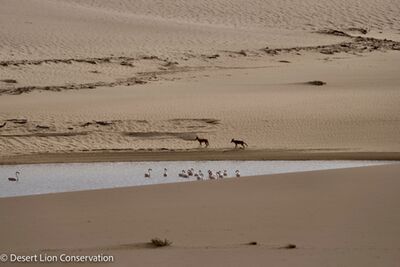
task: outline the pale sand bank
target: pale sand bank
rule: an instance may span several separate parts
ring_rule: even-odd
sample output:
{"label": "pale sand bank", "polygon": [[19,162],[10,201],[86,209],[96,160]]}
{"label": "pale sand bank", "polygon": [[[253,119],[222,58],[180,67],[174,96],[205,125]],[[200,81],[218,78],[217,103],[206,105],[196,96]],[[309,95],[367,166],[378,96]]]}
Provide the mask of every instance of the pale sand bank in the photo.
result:
{"label": "pale sand bank", "polygon": [[[116,262],[107,266],[139,265],[144,266],[227,266],[289,266],[397,266],[400,259],[399,234],[400,216],[398,212],[400,200],[398,195],[400,165],[382,166],[253,177],[236,179],[138,187],[1,199],[0,204],[0,234],[2,238],[0,252],[33,253],[44,253],[95,254],[103,252],[116,258]],[[174,242],[171,247],[163,249],[148,248],[142,244],[156,237],[165,237]],[[277,249],[288,243],[295,243],[299,248],[294,250]],[[258,246],[244,245],[251,241],[258,241]]]}

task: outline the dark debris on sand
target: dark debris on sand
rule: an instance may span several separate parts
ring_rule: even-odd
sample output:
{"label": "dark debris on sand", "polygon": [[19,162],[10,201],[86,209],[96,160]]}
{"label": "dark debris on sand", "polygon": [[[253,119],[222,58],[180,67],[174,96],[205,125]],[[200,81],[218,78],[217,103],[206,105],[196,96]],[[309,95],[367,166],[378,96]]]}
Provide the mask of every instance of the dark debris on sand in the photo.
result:
{"label": "dark debris on sand", "polygon": [[317,86],[321,86],[326,85],[326,82],[324,82],[319,80],[316,80],[312,81],[306,82],[306,84]]}

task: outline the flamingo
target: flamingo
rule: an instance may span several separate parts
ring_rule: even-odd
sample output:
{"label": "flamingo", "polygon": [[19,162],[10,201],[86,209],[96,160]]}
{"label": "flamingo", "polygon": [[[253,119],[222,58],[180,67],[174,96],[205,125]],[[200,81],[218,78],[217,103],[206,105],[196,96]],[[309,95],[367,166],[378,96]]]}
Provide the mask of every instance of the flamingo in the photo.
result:
{"label": "flamingo", "polygon": [[216,178],[211,170],[208,170],[209,178],[209,179],[213,180],[216,179]]}
{"label": "flamingo", "polygon": [[235,173],[236,173],[236,177],[240,177],[240,173],[239,170],[236,170]]}
{"label": "flamingo", "polygon": [[164,172],[163,176],[166,177],[168,176],[167,172],[167,168],[164,168]]}
{"label": "flamingo", "polygon": [[198,173],[198,174],[201,179],[202,181],[204,177],[204,175],[200,169]]}
{"label": "flamingo", "polygon": [[18,170],[15,174],[15,177],[10,177],[9,176],[8,181],[14,182],[18,182],[19,181],[19,177],[20,173]]}
{"label": "flamingo", "polygon": [[181,170],[183,171],[178,175],[183,178],[188,178],[189,177],[185,170]]}
{"label": "flamingo", "polygon": [[194,169],[192,168],[187,171],[188,176],[193,176],[194,172]]}
{"label": "flamingo", "polygon": [[227,170],[224,170],[223,172],[223,176],[226,176],[224,177],[228,176]]}
{"label": "flamingo", "polygon": [[223,177],[223,173],[222,175],[221,171],[217,171],[219,172],[216,172],[216,175],[217,177],[222,179]]}
{"label": "flamingo", "polygon": [[145,179],[146,178],[150,178],[151,177],[151,173],[152,169],[150,167],[147,172],[147,173],[144,174]]}

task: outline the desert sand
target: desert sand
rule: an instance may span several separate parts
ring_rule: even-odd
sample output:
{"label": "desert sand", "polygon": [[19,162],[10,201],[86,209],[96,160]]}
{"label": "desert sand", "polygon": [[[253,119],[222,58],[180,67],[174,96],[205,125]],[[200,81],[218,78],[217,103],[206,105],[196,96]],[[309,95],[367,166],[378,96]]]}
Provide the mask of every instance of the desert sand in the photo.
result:
{"label": "desert sand", "polygon": [[[208,1],[68,1],[2,0],[0,16],[0,124],[7,123],[0,131],[0,163],[33,162],[38,154],[44,162],[45,155],[57,154],[58,161],[68,160],[73,154],[89,153],[90,161],[96,161],[95,152],[102,158],[104,154],[151,152],[202,152],[194,140],[196,135],[210,139],[210,153],[232,149],[231,138],[243,139],[260,155],[257,159],[272,158],[269,151],[278,151],[283,158],[291,159],[294,151],[301,151],[297,158],[318,152],[329,153],[329,158],[342,158],[338,153],[347,153],[345,158],[356,158],[359,153],[370,155],[369,159],[398,159],[400,127],[399,58],[399,23],[400,4],[390,0],[372,1],[251,1],[230,0]],[[309,84],[310,81],[322,81],[322,85]],[[131,160],[122,154],[115,157]]]}
{"label": "desert sand", "polygon": [[[400,200],[398,195],[400,164],[392,165],[242,178],[114,189],[64,193],[0,199],[0,231],[1,237],[0,252],[22,255],[42,254],[96,255],[100,253],[114,256],[115,262],[106,266],[266,266],[397,266],[400,259],[400,249],[398,244],[400,216],[398,212]],[[154,237],[165,238],[173,242],[170,247],[152,248],[146,244]],[[295,244],[298,248],[290,250],[280,248],[290,243]],[[249,246],[248,242],[257,242],[256,246]]]}
{"label": "desert sand", "polygon": [[[400,19],[400,2],[392,0],[279,0],[111,0],[0,0],[0,164],[150,160],[297,159],[369,159],[400,160]],[[0,253],[96,254],[102,252],[116,256],[113,266],[397,266],[400,261],[399,234],[399,165],[252,177],[228,180],[173,184],[0,199]],[[152,237],[169,238],[173,243],[171,247],[159,249],[150,248],[147,243]],[[230,142],[232,138],[243,139],[250,145],[246,150],[235,150]],[[195,136],[210,139],[209,148],[198,147]],[[280,249],[290,242],[299,247],[291,250]]]}
{"label": "desert sand", "polygon": [[[144,85],[97,88],[93,90],[67,90],[59,92],[34,92],[18,95],[1,95],[0,100],[0,112],[3,121],[15,119],[27,119],[26,123],[8,121],[6,127],[1,129],[1,158],[23,154],[64,152],[147,151],[198,150],[198,144],[194,139],[196,135],[210,139],[210,150],[225,150],[234,147],[229,142],[231,138],[244,138],[252,150],[287,150],[353,152],[399,152],[400,116],[400,95],[398,90],[399,78],[396,67],[400,58],[399,52],[377,52],[364,57],[344,55],[340,59],[326,60],[324,56],[315,59],[293,55],[277,56],[264,62],[265,66],[246,68],[242,67],[218,70],[204,70],[200,72],[180,73],[180,81],[150,82]],[[316,79],[328,82],[323,86],[301,84]],[[292,64],[280,63],[277,59],[291,60]],[[104,121],[107,125],[98,124]]]}

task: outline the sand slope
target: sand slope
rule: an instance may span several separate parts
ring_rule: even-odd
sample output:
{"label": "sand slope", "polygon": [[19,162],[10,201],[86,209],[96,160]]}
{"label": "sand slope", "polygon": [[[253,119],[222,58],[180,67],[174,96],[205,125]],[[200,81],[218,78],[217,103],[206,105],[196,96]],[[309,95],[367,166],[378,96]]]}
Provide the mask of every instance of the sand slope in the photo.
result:
{"label": "sand slope", "polygon": [[400,10],[399,4],[394,1],[387,0],[351,1],[332,1],[324,0],[320,1],[312,0],[295,1],[291,0],[276,1],[270,0],[264,1],[258,0],[249,2],[244,0],[203,0],[199,1],[191,0],[169,0],[165,1],[149,0],[131,1],[127,0],[119,1],[109,1],[105,2],[100,0],[88,1],[78,0],[60,2],[73,2],[88,8],[96,8],[111,11],[117,11],[124,14],[132,14],[195,24],[213,25],[229,27],[236,27],[259,28],[313,29],[313,27],[367,27],[379,29],[390,29],[397,30],[396,25],[398,23],[397,16]]}
{"label": "sand slope", "polygon": [[[0,203],[0,233],[2,237],[0,248],[1,252],[31,253],[44,252],[48,253],[91,254],[103,253],[116,256],[117,262],[108,266],[144,265],[153,266],[161,264],[168,266],[222,266],[263,266],[267,263],[274,266],[298,265],[296,266],[397,266],[400,259],[398,242],[400,217],[398,212],[399,206],[399,165],[384,166],[243,178],[231,180],[210,181],[82,192],[2,199]],[[152,249],[142,245],[155,236],[168,238],[174,242],[172,247],[164,249]],[[288,243],[294,243],[300,247],[296,250],[283,250],[278,248]],[[259,246],[244,245],[251,241],[257,241]]]}
{"label": "sand slope", "polygon": [[[0,125],[7,121],[7,126],[0,128],[0,157],[20,154],[111,151],[120,150],[193,150],[199,148],[193,140],[196,135],[211,139],[210,149],[231,149],[230,138],[246,139],[252,149],[357,152],[399,152],[400,112],[399,79],[398,75],[400,42],[385,39],[399,40],[399,1],[382,0],[352,1],[312,1],[254,1],[230,0],[205,1],[126,1],[0,0]],[[315,80],[326,82],[326,86],[313,86],[306,83]],[[325,29],[340,30],[336,32],[319,32]],[[14,120],[27,119],[25,124]]]}
{"label": "sand slope", "polygon": [[247,49],[265,46],[289,46],[293,44],[302,44],[323,43],[327,41],[309,33],[322,28],[334,28],[365,27],[375,32],[382,31],[388,35],[398,35],[400,7],[398,1],[387,0],[349,1],[342,0],[328,1],[309,0],[305,1],[258,1],[230,0],[208,1],[129,1],[126,0],[102,1],[23,0],[19,1],[1,0],[0,21],[1,26],[0,59],[53,58],[62,58],[74,56],[82,57],[115,54],[133,55],[139,53],[173,54],[175,52],[189,51],[206,51],[222,49]]}
{"label": "sand slope", "polygon": [[[244,138],[252,149],[259,149],[352,152],[396,152],[400,150],[399,136],[400,132],[400,97],[398,89],[399,79],[396,68],[400,54],[396,52],[378,53],[362,57],[347,55],[337,56],[332,60],[313,54],[309,56],[284,55],[267,58],[264,62],[248,65],[251,69],[220,64],[228,69],[197,71],[179,74],[180,80],[155,82],[129,87],[99,88],[92,90],[32,93],[14,96],[5,95],[0,97],[0,119],[5,120],[19,118],[29,119],[25,125],[9,121],[6,127],[0,130],[0,152],[3,156],[37,152],[81,152],[87,150],[97,150],[198,149],[198,143],[193,140],[197,134],[210,139],[210,149],[231,149],[230,138]],[[317,79],[327,82],[326,86],[314,86],[301,83]],[[106,121],[111,125],[100,125],[94,121]],[[280,63],[284,59],[293,63]],[[37,126],[49,127],[44,129]]]}

